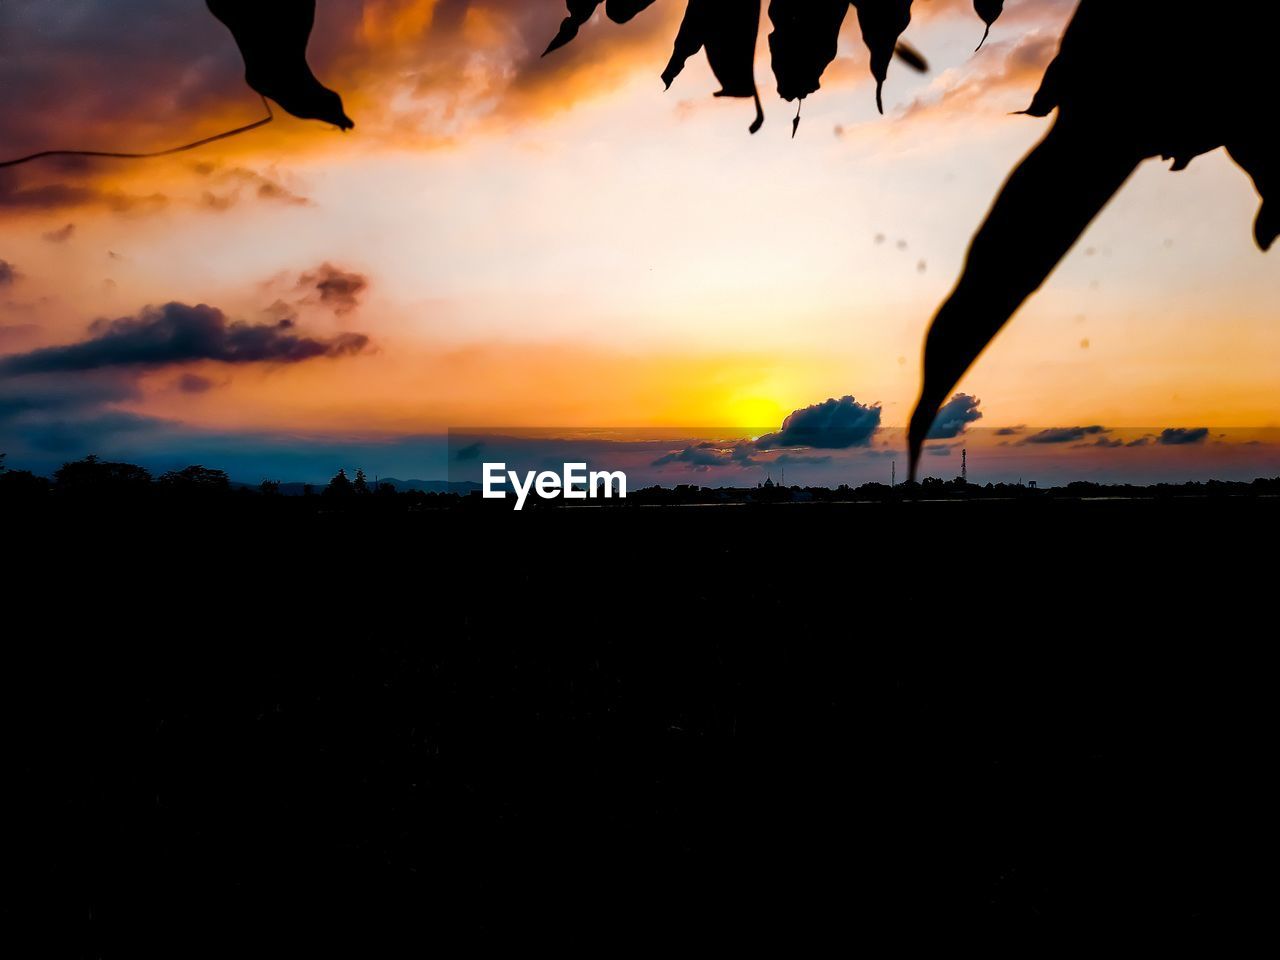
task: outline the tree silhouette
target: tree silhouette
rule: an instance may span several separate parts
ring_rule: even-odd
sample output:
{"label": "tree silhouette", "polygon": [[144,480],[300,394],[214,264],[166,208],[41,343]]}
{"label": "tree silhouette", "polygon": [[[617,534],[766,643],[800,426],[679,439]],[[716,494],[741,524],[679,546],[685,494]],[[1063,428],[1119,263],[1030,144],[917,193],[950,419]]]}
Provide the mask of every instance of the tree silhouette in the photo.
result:
{"label": "tree silhouette", "polygon": [[353,486],[345,472],[345,468],[340,468],[336,475],[331,479],[324,492],[325,497],[338,498],[347,498],[354,494]]}
{"label": "tree silhouette", "polygon": [[81,460],[64,464],[54,473],[54,484],[58,493],[79,496],[135,496],[144,494],[150,490],[151,474],[142,467],[132,464],[100,460],[96,455],[90,455]]}
{"label": "tree silhouette", "polygon": [[353,486],[354,493],[358,495],[368,495],[370,491],[365,474],[362,468],[357,468],[356,475]]}
{"label": "tree silhouette", "polygon": [[227,474],[221,470],[211,469],[198,465],[192,465],[178,471],[165,472],[157,481],[160,487],[170,493],[188,496],[227,493],[230,489],[230,482]]}
{"label": "tree silhouette", "polygon": [[25,470],[10,470],[0,471],[0,500],[13,501],[25,501],[36,500],[47,496],[50,488],[49,480]]}
{"label": "tree silhouette", "polygon": [[6,454],[0,452],[0,501],[10,503],[19,501],[24,502],[38,499],[47,495],[50,486],[47,480],[28,471],[8,469],[5,464]]}

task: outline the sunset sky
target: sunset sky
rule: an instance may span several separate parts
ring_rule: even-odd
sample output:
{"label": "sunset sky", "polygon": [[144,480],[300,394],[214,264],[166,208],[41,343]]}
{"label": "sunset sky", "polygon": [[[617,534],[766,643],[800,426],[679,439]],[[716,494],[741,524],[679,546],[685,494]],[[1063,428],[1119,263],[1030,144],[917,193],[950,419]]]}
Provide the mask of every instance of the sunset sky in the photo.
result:
{"label": "sunset sky", "polygon": [[[348,133],[281,115],[267,128],[172,158],[145,161],[41,162],[0,172],[0,446],[10,465],[44,471],[89,452],[165,468],[199,461],[243,479],[322,480],[339,466],[404,477],[444,478],[448,471],[445,433],[460,427],[699,427],[758,438],[792,413],[833,398],[879,411],[876,429],[844,451],[792,452],[795,480],[880,479],[916,396],[923,331],[957,275],[969,239],[1007,173],[1050,123],[1021,116],[1075,4],[1066,0],[1012,0],[982,51],[973,52],[983,29],[968,0],[918,0],[909,39],[932,63],[924,76],[894,64],[878,116],[864,47],[848,17],[839,53],[791,140],[792,107],[775,96],[763,20],[756,67],[767,123],[752,137],[750,101],[711,98],[717,86],[700,54],[665,93],[660,78],[684,4],[660,0],[626,26],[596,16],[571,45],[540,59],[565,10],[561,0],[320,0],[310,56],[319,78],[342,93],[357,128]],[[926,473],[963,443],[997,481],[1035,470],[1048,479],[1241,479],[1280,473],[1278,271],[1251,241],[1258,199],[1248,178],[1217,151],[1177,174],[1147,163],[959,387],[982,411],[936,445]],[[164,148],[252,121],[262,114],[230,35],[199,0],[0,0],[0,160],[48,148],[143,151]],[[195,324],[216,342],[188,354],[111,354],[112,339],[166,324]],[[676,459],[660,466],[662,482],[758,482],[783,448],[762,448],[749,467]]]}

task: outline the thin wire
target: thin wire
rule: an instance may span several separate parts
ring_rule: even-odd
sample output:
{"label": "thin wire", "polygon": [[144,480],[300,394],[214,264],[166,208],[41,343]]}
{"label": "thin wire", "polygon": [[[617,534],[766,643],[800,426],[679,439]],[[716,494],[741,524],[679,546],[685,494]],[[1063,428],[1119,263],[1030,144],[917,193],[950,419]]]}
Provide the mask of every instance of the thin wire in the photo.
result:
{"label": "thin wire", "polygon": [[249,124],[180,146],[148,153],[127,153],[80,150],[46,150],[15,159],[0,162],[0,169],[11,167],[40,159],[52,157],[85,157],[115,159],[146,159],[162,157],[192,150],[214,142],[251,131],[272,122],[274,115],[267,98],[262,97],[262,101],[267,113],[266,117]]}

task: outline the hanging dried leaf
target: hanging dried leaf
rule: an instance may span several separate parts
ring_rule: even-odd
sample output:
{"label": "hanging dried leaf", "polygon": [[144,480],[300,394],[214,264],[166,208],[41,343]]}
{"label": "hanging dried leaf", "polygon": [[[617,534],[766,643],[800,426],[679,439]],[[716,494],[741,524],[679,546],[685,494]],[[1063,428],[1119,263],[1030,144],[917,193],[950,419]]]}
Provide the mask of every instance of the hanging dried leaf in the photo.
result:
{"label": "hanging dried leaf", "polygon": [[871,55],[871,72],[877,83],[876,92],[877,109],[883,114],[883,86],[887,77],[888,67],[898,44],[899,38],[909,25],[911,18],[911,0],[852,0],[856,9],[864,41]]}
{"label": "hanging dried leaf", "polygon": [[[1170,15],[1157,0],[1081,0],[1027,113],[1040,116],[1059,114],[1050,131],[1010,176],[973,241],[960,280],[933,320],[926,342],[923,385],[909,431],[912,475],[937,408],[1002,327],[1041,285],[1144,159],[1163,156],[1182,170],[1196,157],[1224,146],[1233,160],[1252,178],[1262,203],[1253,227],[1253,240],[1265,251],[1280,234],[1280,217],[1273,208],[1280,178],[1280,152],[1269,122],[1275,103],[1274,41],[1280,30],[1280,8],[1260,0],[1233,5],[1230,12],[1195,18]],[[1192,68],[1185,59],[1186,51],[1196,51]]]}
{"label": "hanging dried leaf", "polygon": [[268,4],[248,0],[206,0],[209,11],[229,28],[241,52],[246,66],[245,79],[249,86],[261,95],[274,101],[295,117],[328,122],[344,130],[352,128],[355,123],[346,115],[340,95],[320,84],[312,72],[305,56],[314,21],[315,0],[281,0]]}
{"label": "hanging dried leaf", "polygon": [[986,28],[977,49],[981,49],[989,35],[991,27],[1003,12],[1004,0],[974,0],[975,11],[985,24]]}
{"label": "hanging dried leaf", "polygon": [[[770,0],[768,12],[773,28],[769,36],[770,53],[779,95],[787,101],[801,100],[820,88],[821,76],[837,55],[839,35],[851,2],[856,9],[863,38],[871,56],[871,71],[877,82],[876,105],[883,114],[883,86],[891,58],[895,55],[919,72],[929,69],[925,57],[898,39],[910,23],[911,0]],[[760,8],[759,0],[689,0],[669,61],[661,76],[668,88],[690,57],[705,49],[712,69],[723,88],[715,96],[753,97],[758,113],[750,131],[758,130],[763,121],[753,69]],[[600,5],[601,0],[568,0],[568,14],[546,52],[550,53],[571,40]],[[653,0],[609,0],[605,10],[611,18],[623,23],[651,4]],[[798,125],[798,108],[793,133]]]}
{"label": "hanging dried leaf", "polygon": [[548,45],[543,54],[545,56],[562,47],[571,41],[576,37],[581,26],[588,21],[603,0],[567,0],[568,15],[564,18],[558,32]]}
{"label": "hanging dried leaf", "polygon": [[777,81],[777,93],[786,101],[801,99],[818,90],[822,74],[836,56],[839,33],[850,5],[848,0],[771,0],[767,13],[774,28],[768,38],[773,72]]}
{"label": "hanging dried leaf", "polygon": [[690,0],[674,44],[673,54],[662,74],[663,81],[668,88],[690,57],[705,48],[709,65],[722,88],[713,95],[717,97],[754,98],[758,115],[749,130],[754,134],[763,123],[763,115],[754,78],[754,60],[760,16],[760,0]]}
{"label": "hanging dried leaf", "polygon": [[652,4],[656,0],[607,0],[606,7],[606,15],[615,23],[626,23]]}
{"label": "hanging dried leaf", "polygon": [[[576,37],[581,26],[586,24],[601,4],[602,0],[567,0],[568,15],[564,18],[557,33],[541,56],[545,56],[568,43]],[[627,23],[656,0],[609,0],[606,4],[606,15],[615,23]]]}

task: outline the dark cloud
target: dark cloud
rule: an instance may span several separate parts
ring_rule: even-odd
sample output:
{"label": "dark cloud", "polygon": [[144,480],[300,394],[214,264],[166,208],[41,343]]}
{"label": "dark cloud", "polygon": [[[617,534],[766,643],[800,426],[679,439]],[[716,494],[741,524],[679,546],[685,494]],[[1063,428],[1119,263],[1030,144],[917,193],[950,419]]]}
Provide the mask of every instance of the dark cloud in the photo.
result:
{"label": "dark cloud", "polygon": [[[360,350],[368,341],[358,333],[327,340],[307,338],[292,332],[292,323],[264,324],[234,323],[213,307],[171,303],[163,307],[148,307],[135,316],[99,321],[90,327],[91,337],[78,343],[0,357],[0,446],[40,461],[42,457],[67,457],[112,450],[129,452],[138,443],[159,449],[180,425],[116,408],[116,404],[135,401],[142,396],[141,381],[147,370],[191,361],[250,362],[296,362],[319,356],[340,356]],[[173,388],[198,394],[215,386],[210,379],[187,370],[174,381]]]}
{"label": "dark cloud", "polygon": [[[42,0],[6,0],[0,6],[0,88],[5,94],[5,109],[0,112],[0,159],[44,150],[75,149],[146,152],[190,141],[257,118],[262,106],[243,81],[244,66],[230,34],[199,0],[121,0],[109,3],[47,3]],[[15,170],[0,171],[0,207],[43,211],[101,205],[116,212],[145,213],[164,207],[168,199],[160,194],[137,196],[97,184],[103,164],[91,161],[44,160]],[[328,11],[341,6],[353,24],[359,12],[357,0],[328,0],[320,5],[319,21],[328,23]]]}
{"label": "dark cloud", "polygon": [[314,271],[302,274],[298,281],[298,287],[313,290],[319,294],[320,302],[328,306],[338,315],[349,313],[359,305],[359,296],[368,288],[368,280],[364,275],[340,269],[326,262]]}
{"label": "dark cloud", "polygon": [[135,399],[140,395],[133,378],[118,371],[93,371],[72,376],[58,375],[37,375],[0,378],[0,423],[31,414],[65,416],[68,411],[83,410]]}
{"label": "dark cloud", "polygon": [[1040,431],[1019,441],[1019,445],[1030,444],[1057,444],[1077,442],[1091,436],[1109,433],[1110,429],[1097,425],[1056,428],[1051,428]]}
{"label": "dark cloud", "polygon": [[64,457],[95,452],[118,439],[138,438],[166,425],[167,421],[116,409],[114,405],[137,400],[141,397],[136,370],[103,369],[99,370],[0,376],[0,448],[18,452],[27,457],[40,456]]}
{"label": "dark cloud", "polygon": [[953,398],[941,407],[928,434],[928,439],[952,439],[963,433],[969,424],[975,422],[983,417],[983,412],[979,408],[981,401],[974,396],[957,392]]}
{"label": "dark cloud", "polygon": [[14,267],[7,261],[0,259],[0,287],[10,286],[17,281],[19,275]]}
{"label": "dark cloud", "polygon": [[823,449],[845,449],[869,444],[881,424],[881,409],[879,405],[863,405],[848,395],[838,400],[832,399],[795,411],[784,420],[781,431],[760,437],[756,445],[760,450],[780,447],[809,447]]}
{"label": "dark cloud", "polygon": [[[204,4],[183,0],[123,0],[111,3],[50,4],[39,0],[8,0],[0,10],[0,82],[12,107],[0,121],[0,141],[27,149],[78,148],[126,149],[132,145],[109,137],[124,121],[152,117],[155,128],[173,127],[180,119],[202,116],[203,109],[243,88],[242,66],[227,32],[210,16]],[[82,141],[71,143],[67,138],[78,132]]]}
{"label": "dark cloud", "polygon": [[1025,425],[1018,425],[1016,426],[1006,427],[1000,428],[995,431],[995,435],[1004,437],[1011,436],[1021,435],[1026,429]]}
{"label": "dark cloud", "polygon": [[26,447],[38,453],[72,456],[96,449],[122,435],[137,435],[151,432],[164,425],[167,421],[123,411],[110,411],[85,417],[45,420],[17,425],[11,430]]}
{"label": "dark cloud", "polygon": [[659,467],[674,464],[683,464],[699,471],[730,467],[739,469],[762,465],[760,461],[753,460],[756,447],[748,441],[728,442],[703,441],[686,447],[679,451],[671,451],[653,461],[650,466]]}
{"label": "dark cloud", "polygon": [[1168,428],[1163,430],[1157,440],[1160,445],[1188,445],[1201,443],[1208,437],[1209,431],[1205,426],[1196,428]]}
{"label": "dark cloud", "polygon": [[681,464],[700,470],[725,467],[735,467],[740,468],[759,465],[750,457],[753,449],[747,442],[730,445],[708,442],[703,442],[666,454],[653,461],[651,466],[659,467],[674,464]]}
{"label": "dark cloud", "polygon": [[76,228],[74,223],[68,223],[62,227],[43,234],[43,239],[49,243],[58,244],[62,244],[68,242],[74,235]]}
{"label": "dark cloud", "polygon": [[59,183],[46,183],[34,186],[23,183],[19,176],[11,171],[0,171],[0,209],[46,211],[69,207],[92,202],[97,192],[88,187]]}
{"label": "dark cloud", "polygon": [[209,360],[232,364],[255,363],[294,363],[321,357],[337,357],[360,353],[368,344],[367,336],[349,332],[328,340],[294,334],[291,320],[267,325],[228,320],[221,310],[204,304],[194,306],[173,302],[160,307],[146,307],[138,315],[94,322],[90,329],[91,337],[78,343],[44,348],[0,359],[0,373],[13,376],[34,373],[79,371],[118,367],[150,367]]}
{"label": "dark cloud", "polygon": [[698,447],[690,446],[681,450],[666,454],[652,461],[651,466],[659,467],[677,463],[687,463],[695,465],[720,465],[721,461],[715,457],[713,453],[700,451]]}
{"label": "dark cloud", "polygon": [[295,307],[281,299],[277,299],[267,307],[263,309],[262,313],[276,323],[294,325],[298,319],[298,313]]}
{"label": "dark cloud", "polygon": [[454,455],[454,460],[460,462],[474,461],[478,459],[482,450],[485,445],[483,441],[477,441],[459,448]]}
{"label": "dark cloud", "polygon": [[49,212],[78,207],[93,206],[104,208],[114,213],[129,214],[153,212],[168,205],[168,197],[162,193],[132,194],[116,189],[102,189],[80,182],[67,182],[76,178],[84,178],[90,175],[88,168],[72,165],[63,173],[61,180],[50,180],[48,170],[0,170],[0,208],[19,211]]}
{"label": "dark cloud", "polygon": [[190,394],[199,394],[207,392],[215,386],[214,381],[206,377],[188,372],[182,374],[175,383],[176,387],[182,392]]}

